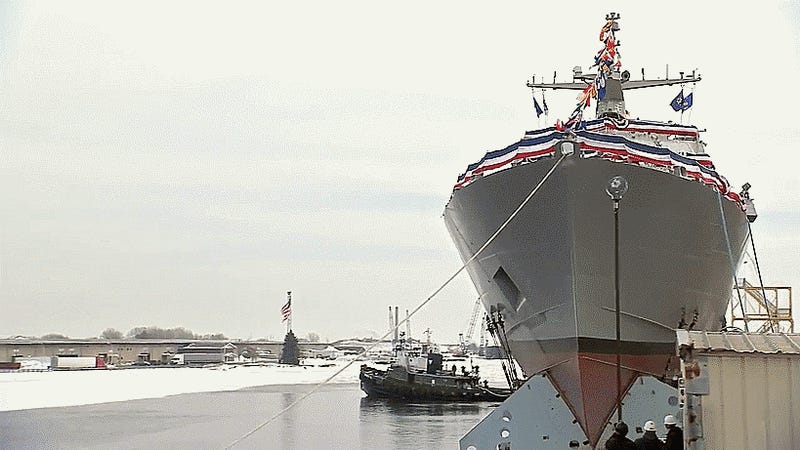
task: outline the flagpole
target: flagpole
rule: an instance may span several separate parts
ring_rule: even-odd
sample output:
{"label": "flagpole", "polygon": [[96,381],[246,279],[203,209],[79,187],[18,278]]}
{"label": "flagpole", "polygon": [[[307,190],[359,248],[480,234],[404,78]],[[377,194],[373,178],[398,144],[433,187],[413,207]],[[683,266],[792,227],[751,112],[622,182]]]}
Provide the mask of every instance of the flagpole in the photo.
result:
{"label": "flagpole", "polygon": [[[683,93],[683,85],[681,85],[681,125],[683,125],[683,113],[686,112],[685,101],[686,103],[686,97]],[[683,73],[681,73],[681,78],[683,78]]]}

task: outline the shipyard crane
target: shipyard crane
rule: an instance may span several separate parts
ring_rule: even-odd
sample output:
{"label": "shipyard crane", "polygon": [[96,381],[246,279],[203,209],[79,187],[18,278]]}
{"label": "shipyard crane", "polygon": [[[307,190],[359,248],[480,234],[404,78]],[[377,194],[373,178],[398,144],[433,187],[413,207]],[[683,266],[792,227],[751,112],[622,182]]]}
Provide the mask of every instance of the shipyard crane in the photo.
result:
{"label": "shipyard crane", "polygon": [[486,333],[487,331],[487,315],[488,314],[484,313],[481,320],[481,324],[479,344],[479,354],[482,355],[487,345]]}
{"label": "shipyard crane", "polygon": [[466,339],[472,339],[472,335],[473,335],[478,316],[479,316],[480,308],[481,306],[480,297],[478,297],[473,307],[471,318],[467,331],[466,335]]}
{"label": "shipyard crane", "polygon": [[475,328],[479,315],[481,308],[481,304],[480,297],[478,297],[473,305],[473,309],[471,314],[470,321],[466,333],[461,333],[459,336],[459,344],[463,353],[467,353],[467,346],[471,343]]}

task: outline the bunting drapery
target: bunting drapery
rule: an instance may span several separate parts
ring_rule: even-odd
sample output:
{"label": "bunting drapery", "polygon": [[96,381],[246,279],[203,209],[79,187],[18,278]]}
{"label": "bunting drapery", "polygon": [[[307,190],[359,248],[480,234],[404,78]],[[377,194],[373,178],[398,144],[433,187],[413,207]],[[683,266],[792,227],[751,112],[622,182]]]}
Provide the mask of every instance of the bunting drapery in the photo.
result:
{"label": "bunting drapery", "polygon": [[[627,132],[697,139],[698,131],[696,127],[647,121],[598,119],[581,124],[580,129],[573,131],[573,138],[579,142],[581,157],[586,158],[598,157],[610,161],[638,165],[650,169],[668,171],[675,167],[683,167],[682,176],[715,188],[727,198],[743,206],[741,197],[732,190],[727,180],[715,171],[713,163],[707,154],[679,154],[667,148],[642,143],[619,134],[599,133],[604,130],[623,130]],[[556,143],[566,138],[568,134],[552,127],[540,130],[526,132],[523,139],[503,149],[487,152],[481,160],[468,166],[466,171],[458,177],[454,190],[463,188],[478,178],[510,168],[517,165],[531,163],[543,158],[554,156]]]}

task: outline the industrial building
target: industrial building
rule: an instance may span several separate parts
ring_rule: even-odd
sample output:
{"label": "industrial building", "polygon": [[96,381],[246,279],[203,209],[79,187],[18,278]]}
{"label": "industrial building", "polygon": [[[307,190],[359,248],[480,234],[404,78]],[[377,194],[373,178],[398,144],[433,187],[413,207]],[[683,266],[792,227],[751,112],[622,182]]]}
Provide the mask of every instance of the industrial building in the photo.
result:
{"label": "industrial building", "polygon": [[[152,364],[168,364],[175,354],[182,353],[181,349],[190,348],[189,352],[204,352],[213,347],[214,351],[220,351],[224,354],[253,358],[257,357],[266,358],[273,355],[277,358],[284,343],[275,341],[209,340],[166,339],[59,339],[47,340],[24,337],[17,337],[8,339],[0,339],[0,362],[12,362],[17,358],[65,356],[103,356],[109,364],[122,364],[140,362],[146,362]],[[325,343],[300,343],[301,349],[324,349],[329,345]]]}

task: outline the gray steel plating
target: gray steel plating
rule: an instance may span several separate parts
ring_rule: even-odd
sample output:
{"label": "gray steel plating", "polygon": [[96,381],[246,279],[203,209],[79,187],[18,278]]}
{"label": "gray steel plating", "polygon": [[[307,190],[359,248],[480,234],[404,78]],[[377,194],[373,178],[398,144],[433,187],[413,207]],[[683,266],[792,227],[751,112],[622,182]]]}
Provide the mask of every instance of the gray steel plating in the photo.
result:
{"label": "gray steel plating", "polygon": [[[723,326],[725,310],[734,282],[730,260],[739,263],[748,233],[747,218],[739,205],[723,198],[720,205],[716,189],[674,174],[635,165],[581,157],[579,153],[565,159],[533,199],[495,240],[467,268],[487,310],[501,310],[513,354],[529,376],[561,362],[564,352],[589,351],[613,354],[615,330],[613,268],[613,204],[604,189],[610,177],[624,175],[631,186],[619,209],[621,336],[626,353],[639,354],[651,351],[653,345],[672,354],[675,340],[674,328],[692,323],[697,330],[718,330]],[[454,192],[444,211],[445,223],[463,261],[468,260],[502,224],[555,163],[555,159],[544,159],[487,175]],[[732,256],[723,229],[727,230]]]}

